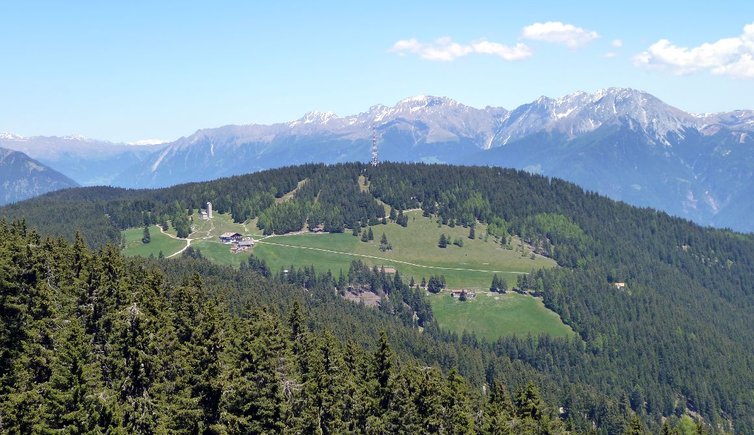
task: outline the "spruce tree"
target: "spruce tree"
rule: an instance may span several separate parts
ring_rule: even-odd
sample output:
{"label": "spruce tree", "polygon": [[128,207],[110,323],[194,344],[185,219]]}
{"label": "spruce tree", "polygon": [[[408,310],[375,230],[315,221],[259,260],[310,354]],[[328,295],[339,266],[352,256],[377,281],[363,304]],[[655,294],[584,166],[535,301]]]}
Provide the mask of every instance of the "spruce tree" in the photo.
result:
{"label": "spruce tree", "polygon": [[441,234],[438,244],[439,247],[442,248],[446,248],[448,243],[446,235],[444,234],[445,233]]}
{"label": "spruce tree", "polygon": [[145,244],[147,244],[151,242],[151,237],[149,227],[148,225],[145,225],[143,231],[142,243]]}
{"label": "spruce tree", "polygon": [[62,323],[61,328],[57,334],[58,349],[49,384],[47,399],[40,417],[45,416],[45,426],[51,430],[73,433],[88,433],[105,432],[117,425],[111,413],[115,403],[107,399],[113,396],[113,391],[107,391],[101,381],[99,368],[94,360],[89,338],[85,333],[84,327],[79,319],[74,318]]}
{"label": "spruce tree", "polygon": [[484,433],[505,434],[512,434],[511,422],[513,418],[514,412],[513,406],[507,389],[504,384],[498,381],[494,381],[488,394],[479,426],[479,431]]}
{"label": "spruce tree", "polygon": [[474,415],[469,397],[470,397],[466,382],[454,368],[448,373],[447,380],[447,385],[442,398],[442,409],[444,410],[443,421],[443,426],[448,433],[461,434],[469,434],[473,433],[474,427]]}
{"label": "spruce tree", "polygon": [[393,353],[389,345],[385,331],[380,331],[379,347],[374,356],[373,371],[376,382],[376,386],[373,394],[379,407],[378,411],[382,413],[386,412],[389,408],[392,396],[392,383],[393,377],[392,373],[393,359]]}
{"label": "spruce tree", "polygon": [[258,433],[283,432],[288,416],[288,406],[284,391],[294,380],[287,377],[290,371],[283,332],[277,319],[265,310],[257,310],[248,317],[239,320],[233,343],[233,348],[229,356],[230,365],[226,374],[226,385],[221,399],[220,416],[224,429],[232,433]]}

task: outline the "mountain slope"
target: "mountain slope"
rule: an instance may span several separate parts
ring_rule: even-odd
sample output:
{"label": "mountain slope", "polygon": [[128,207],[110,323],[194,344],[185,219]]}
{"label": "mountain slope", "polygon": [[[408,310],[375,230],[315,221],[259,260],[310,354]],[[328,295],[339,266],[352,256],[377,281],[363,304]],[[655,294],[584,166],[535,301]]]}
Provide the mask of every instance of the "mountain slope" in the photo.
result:
{"label": "mountain slope", "polygon": [[19,201],[53,191],[78,186],[76,182],[20,152],[0,148],[0,205]]}
{"label": "mountain slope", "polygon": [[380,152],[385,158],[396,161],[453,161],[456,157],[489,145],[494,131],[507,111],[499,108],[474,109],[447,98],[424,96],[403,99],[392,107],[378,105],[359,115],[339,117],[331,113],[312,112],[295,121],[267,126],[263,125],[228,126],[198,131],[189,137],[181,138],[151,156],[147,164],[135,166],[114,180],[116,185],[127,187],[159,187],[191,181],[203,181],[225,176],[242,174],[275,167],[312,162],[334,163],[364,159],[369,153],[373,127],[380,142]]}
{"label": "mountain slope", "polygon": [[[732,228],[742,231],[754,231],[754,222],[745,217],[754,211],[754,203],[750,200],[754,183],[754,139],[748,131],[734,130],[718,124],[713,127],[705,119],[672,115],[666,123],[654,122],[660,114],[674,114],[669,109],[653,114],[627,113],[618,118],[602,120],[587,116],[553,121],[551,117],[545,129],[483,152],[478,152],[462,160],[463,163],[513,167],[545,175],[563,178],[586,188],[635,205],[651,207],[704,224]],[[522,118],[528,123],[540,121],[527,114],[514,124],[510,133],[521,132]],[[576,132],[571,129],[575,124],[583,130]],[[584,125],[595,126],[584,131]],[[646,116],[647,122],[636,121]],[[517,136],[508,133],[505,138]]]}

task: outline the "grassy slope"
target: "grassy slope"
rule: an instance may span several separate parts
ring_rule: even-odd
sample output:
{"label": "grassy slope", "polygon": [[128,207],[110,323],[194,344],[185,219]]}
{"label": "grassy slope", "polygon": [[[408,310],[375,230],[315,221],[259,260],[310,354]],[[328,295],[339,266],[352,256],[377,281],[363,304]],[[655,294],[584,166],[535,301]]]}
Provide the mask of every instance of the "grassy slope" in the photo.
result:
{"label": "grassy slope", "polygon": [[170,237],[168,235],[162,234],[157,226],[150,226],[150,233],[151,242],[147,244],[142,243],[143,232],[143,228],[134,228],[123,231],[123,234],[126,245],[123,254],[130,256],[143,256],[147,257],[150,255],[158,256],[161,250],[164,256],[168,256],[173,253],[178,251],[184,247],[186,242],[182,240],[177,240]]}
{"label": "grassy slope", "polygon": [[[393,223],[373,226],[375,240],[365,243],[348,232],[341,234],[319,234],[307,233],[266,238],[253,249],[255,255],[265,260],[273,272],[292,266],[314,265],[318,271],[332,270],[336,276],[339,270],[347,271],[352,260],[359,259],[371,265],[396,267],[407,280],[412,276],[418,281],[433,274],[443,274],[450,288],[464,288],[487,289],[495,272],[513,285],[518,274],[544,267],[554,267],[555,263],[550,259],[538,256],[533,260],[513,250],[503,249],[492,236],[485,242],[482,238],[468,239],[469,228],[440,226],[431,219],[422,217],[420,211],[410,211],[408,228]],[[442,327],[461,333],[465,330],[473,331],[480,337],[493,340],[503,335],[548,333],[554,336],[571,335],[571,330],[561,322],[558,316],[545,308],[540,300],[515,294],[489,296],[487,292],[480,292],[476,301],[458,302],[445,293],[430,297],[435,316]],[[239,224],[233,222],[230,216],[216,213],[212,221],[203,221],[194,216],[191,246],[200,250],[204,256],[219,263],[236,266],[247,260],[249,253],[231,254],[228,246],[219,242],[218,237],[221,233],[228,231],[254,236],[257,240],[262,237],[255,221]],[[169,238],[153,226],[151,233],[153,242],[148,245],[141,244],[142,229],[130,229],[124,232],[127,243],[125,254],[130,255],[156,255],[161,248],[166,256],[184,247],[184,241]],[[443,250],[436,245],[443,232],[452,240],[461,237],[465,246],[459,247],[451,244]],[[393,247],[393,251],[383,252],[379,251],[379,240],[384,232]],[[487,227],[478,225],[476,235],[484,236]]]}
{"label": "grassy slope", "polygon": [[502,295],[486,292],[478,293],[476,298],[462,302],[451,297],[446,291],[437,295],[430,295],[430,300],[433,312],[441,326],[461,334],[464,331],[474,332],[478,337],[490,340],[495,340],[501,336],[514,335],[524,336],[530,334],[548,333],[552,336],[570,336],[574,334],[570,327],[563,324],[559,316],[545,307],[540,299],[513,293]]}
{"label": "grassy slope", "polygon": [[[438,224],[431,219],[422,217],[420,211],[408,212],[409,224],[407,229],[393,223],[373,226],[374,240],[365,244],[348,232],[341,234],[305,234],[267,238],[254,248],[255,255],[266,260],[273,270],[293,264],[313,265],[322,269],[330,268],[335,272],[341,268],[347,270],[352,260],[360,259],[370,265],[393,266],[407,278],[412,276],[418,281],[433,274],[441,274],[445,276],[449,287],[488,288],[494,273],[507,279],[509,284],[513,285],[518,274],[545,267],[552,267],[556,264],[550,259],[538,256],[533,260],[512,250],[503,249],[491,236],[486,243],[483,239],[468,239],[469,229],[461,227],[452,228],[445,226],[438,228]],[[442,232],[452,239],[461,238],[465,244],[462,248],[451,244],[445,250],[436,246]],[[383,252],[379,251],[379,240],[384,232],[393,247],[392,251]],[[282,246],[281,245],[305,247],[357,254],[353,256]],[[483,235],[487,228],[480,224],[476,231],[477,235]],[[385,259],[368,258],[363,256],[380,257]],[[409,265],[400,262],[414,263]]]}

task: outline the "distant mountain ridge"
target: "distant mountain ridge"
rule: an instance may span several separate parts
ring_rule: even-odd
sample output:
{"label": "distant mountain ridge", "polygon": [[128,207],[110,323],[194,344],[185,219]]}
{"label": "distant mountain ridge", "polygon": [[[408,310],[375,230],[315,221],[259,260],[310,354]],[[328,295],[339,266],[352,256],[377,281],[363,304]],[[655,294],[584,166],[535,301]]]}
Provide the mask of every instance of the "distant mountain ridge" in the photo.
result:
{"label": "distant mountain ridge", "polygon": [[157,150],[162,148],[163,144],[137,145],[131,145],[87,138],[82,136],[42,136],[26,137],[10,133],[0,133],[0,147],[22,152],[34,159],[57,170],[82,185],[111,185],[117,175],[140,163]]}
{"label": "distant mountain ridge", "polygon": [[53,191],[78,186],[76,182],[20,152],[6,149],[0,147],[0,205],[16,202]]}
{"label": "distant mountain ridge", "polygon": [[[35,157],[66,174],[79,173],[89,177],[81,184],[94,184],[92,180],[123,187],[159,187],[248,173],[265,169],[311,162],[335,163],[367,160],[374,130],[382,160],[506,166],[570,180],[588,189],[637,205],[653,207],[706,225],[727,226],[743,231],[754,231],[754,223],[748,218],[754,210],[754,152],[754,110],[742,110],[712,114],[692,114],[672,106],[647,93],[635,89],[609,88],[592,93],[578,92],[558,98],[543,97],[509,111],[499,107],[472,108],[446,97],[418,96],[403,99],[392,106],[376,105],[361,113],[342,117],[329,112],[309,112],[297,120],[269,125],[230,125],[202,130],[164,145],[140,147],[106,143],[101,146],[111,154],[91,156],[81,143],[62,156],[45,159],[30,152]],[[0,137],[0,146],[13,147]],[[91,168],[106,165],[107,170]]]}

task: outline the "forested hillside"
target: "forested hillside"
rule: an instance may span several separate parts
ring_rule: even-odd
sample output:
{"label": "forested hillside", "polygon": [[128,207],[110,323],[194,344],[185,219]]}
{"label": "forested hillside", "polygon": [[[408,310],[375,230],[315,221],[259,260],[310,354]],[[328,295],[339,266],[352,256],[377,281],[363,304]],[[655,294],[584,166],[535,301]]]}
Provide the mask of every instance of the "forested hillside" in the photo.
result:
{"label": "forested hillside", "polygon": [[[189,260],[169,264],[124,260],[112,246],[93,253],[78,238],[74,244],[42,237],[18,223],[11,225],[0,221],[0,263],[2,290],[0,301],[0,431],[8,433],[240,433],[425,433],[501,433],[565,433],[566,424],[558,418],[556,410],[543,402],[536,385],[529,383],[511,395],[505,385],[495,382],[488,394],[482,394],[454,370],[445,373],[436,365],[426,366],[393,351],[383,331],[368,351],[353,341],[342,340],[326,329],[313,330],[300,301],[308,297],[300,288],[273,282],[250,270],[235,277],[233,271],[223,270],[231,285],[216,281],[218,275]],[[243,281],[243,293],[232,282]],[[208,272],[206,283],[197,272]],[[283,296],[291,297],[282,308]]]}
{"label": "forested hillside", "polygon": [[[69,190],[0,209],[0,217],[21,218],[44,233],[73,237],[80,230],[94,247],[118,241],[120,229],[164,221],[182,222],[207,200],[220,212],[231,212],[238,222],[256,217],[266,232],[285,233],[320,224],[335,232],[380,221],[386,214],[379,200],[398,211],[419,208],[442,224],[469,225],[482,221],[500,236],[518,235],[539,252],[554,258],[561,266],[522,277],[517,286],[541,294],[547,307],[555,311],[579,335],[575,340],[546,337],[508,337],[489,344],[467,334],[459,338],[438,329],[427,312],[423,316],[426,325],[421,335],[399,310],[371,310],[345,305],[334,295],[339,279],[325,271],[309,271],[269,278],[321,291],[322,298],[307,302],[314,330],[330,329],[335,336],[345,338],[357,330],[372,338],[359,344],[376,343],[375,325],[387,325],[388,333],[397,354],[448,370],[454,367],[476,387],[502,379],[514,390],[534,379],[547,402],[563,408],[563,418],[580,433],[594,426],[610,434],[624,430],[635,415],[653,432],[659,432],[664,421],[677,422],[681,416],[701,416],[708,431],[754,432],[754,371],[754,330],[754,241],[750,236],[709,229],[648,209],[639,209],[586,192],[570,183],[511,170],[429,165],[383,164],[376,167],[349,164],[336,166],[308,165],[152,191],[140,191],[98,188]],[[248,270],[235,271],[189,259],[156,262],[170,277],[172,270],[197,270],[204,280],[222,285],[249,279]],[[287,202],[275,200],[296,189]],[[397,293],[406,301],[414,296],[401,290]],[[360,189],[359,177],[366,181],[368,189]],[[235,290],[234,299],[248,293]],[[330,307],[342,307],[337,316]]]}

